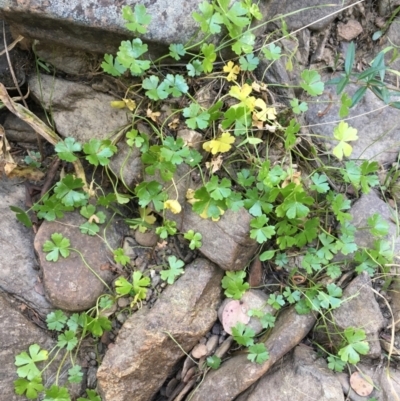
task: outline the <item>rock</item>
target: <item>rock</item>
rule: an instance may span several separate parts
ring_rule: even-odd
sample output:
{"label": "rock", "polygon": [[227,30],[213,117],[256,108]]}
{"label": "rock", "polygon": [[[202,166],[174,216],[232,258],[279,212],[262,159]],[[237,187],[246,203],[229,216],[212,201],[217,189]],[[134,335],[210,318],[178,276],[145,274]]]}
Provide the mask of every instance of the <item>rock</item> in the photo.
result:
{"label": "rock", "polygon": [[73,82],[66,81],[62,79],[45,75],[41,75],[40,80],[35,76],[29,80],[29,84],[32,96],[48,110],[51,110],[57,131],[63,137],[72,137],[81,142],[88,142],[91,138],[104,139],[108,138],[111,134],[122,126],[126,125],[128,121],[125,111],[112,108],[109,103],[116,99],[109,95],[98,92],[85,85]]}
{"label": "rock", "polygon": [[[332,311],[332,322],[327,321],[327,327],[317,327],[316,333],[321,342],[328,342],[338,349],[343,340],[342,334],[345,329],[350,327],[357,328],[362,328],[365,332],[367,341],[369,345],[369,350],[366,356],[373,358],[378,358],[381,354],[381,347],[379,341],[379,332],[384,326],[385,322],[371,286],[371,279],[367,273],[365,272],[353,279],[343,292],[342,298],[343,302],[340,307]],[[326,331],[329,332],[329,340],[326,336]]]}
{"label": "rock", "polygon": [[191,401],[206,401],[210,400],[227,401],[232,400],[258,380],[262,376],[283,356],[295,346],[304,338],[315,323],[316,319],[312,314],[304,315],[298,315],[292,307],[280,315],[270,335],[265,344],[270,356],[268,360],[262,364],[256,364],[249,361],[246,354],[242,354],[235,356],[224,362],[218,370],[210,372],[206,375],[203,381],[192,394]]}
{"label": "rock", "polygon": [[91,69],[94,69],[96,64],[99,64],[98,56],[96,56],[92,53],[62,46],[60,46],[50,42],[42,42],[38,41],[35,46],[36,55],[46,62],[52,64],[56,69],[71,75],[77,75],[89,73]]}
{"label": "rock", "polygon": [[[0,385],[1,399],[9,401],[19,401],[23,397],[15,395],[13,382],[18,378],[16,373],[15,356],[23,351],[27,351],[30,345],[37,343],[41,348],[49,351],[56,345],[56,341],[50,337],[47,333],[29,321],[19,312],[14,309],[9,303],[4,295],[0,292],[0,319],[1,323],[0,330],[0,362]],[[43,375],[43,384],[48,388],[54,383],[57,370],[59,366],[56,360]],[[69,357],[60,372],[60,381],[59,385],[63,385],[67,376],[67,372],[71,367]],[[72,395],[77,396],[81,390],[81,384],[70,387]],[[43,368],[45,364],[39,364],[39,367]]]}
{"label": "rock", "polygon": [[[398,140],[400,133],[400,114],[397,109],[389,107],[385,107],[384,103],[375,96],[371,91],[367,90],[365,95],[356,106],[350,109],[348,125],[358,130],[359,139],[350,143],[354,150],[349,158],[373,161],[377,161],[380,163],[391,163],[397,160],[397,156],[400,150],[400,145]],[[306,120],[308,121],[310,132],[315,135],[320,135],[324,138],[317,139],[323,144],[328,144],[329,148],[337,145],[338,141],[333,140],[333,133],[334,129],[338,124],[340,97],[336,93],[336,87],[325,87],[325,93],[317,98],[315,102],[309,102],[306,114]],[[351,97],[359,87],[355,85],[351,84],[345,87],[345,91]],[[332,105],[328,110],[327,105]],[[323,115],[318,114],[323,111]],[[379,124],[375,123],[379,120]]]}
{"label": "rock", "polygon": [[[66,4],[50,2],[44,3],[38,0],[27,3],[22,3],[17,0],[7,0],[0,2],[0,12],[15,30],[24,36],[61,45],[68,47],[101,54],[108,53],[115,53],[120,44],[121,40],[131,39],[135,35],[125,28],[121,9],[123,4],[111,2],[96,2],[72,0]],[[146,34],[140,36],[143,40],[152,44],[153,51],[160,55],[160,50],[165,51],[171,43],[187,43],[197,32],[198,26],[191,17],[192,12],[198,11],[199,0],[177,0],[172,3],[167,0],[145,0],[140,3],[144,5],[152,18]],[[133,7],[137,2],[130,1],[125,3]]]}
{"label": "rock", "polygon": [[388,234],[384,239],[394,244],[394,252],[395,256],[400,254],[400,238],[397,233],[397,226],[392,219],[395,214],[395,211],[391,209],[389,205],[378,197],[378,195],[372,190],[367,194],[363,194],[359,200],[352,206],[349,212],[352,217],[352,221],[351,222],[357,229],[355,233],[355,243],[360,247],[373,247],[373,243],[375,239],[370,233],[369,230],[360,229],[368,226],[367,222],[368,218],[375,214],[377,214],[387,222],[389,227]]}
{"label": "rock", "polygon": [[124,141],[117,143],[118,152],[110,159],[109,167],[114,174],[116,176],[121,180],[126,187],[132,189],[134,185],[140,183],[143,178],[143,165],[140,157],[141,155],[139,149],[134,146],[133,148],[129,147]]}
{"label": "rock", "polygon": [[363,32],[363,28],[359,22],[353,19],[351,19],[345,24],[340,22],[337,26],[337,31],[338,39],[350,42]]}
{"label": "rock", "polygon": [[17,221],[15,213],[10,210],[9,206],[15,206],[25,209],[25,186],[18,180],[0,179],[0,209],[1,219],[0,242],[0,289],[12,295],[25,303],[39,313],[42,317],[47,315],[53,308],[43,295],[41,280],[39,276],[39,267],[33,249],[33,237],[32,230],[27,228]]}
{"label": "rock", "polygon": [[189,147],[196,149],[197,151],[201,151],[201,144],[203,140],[203,136],[198,132],[193,130],[187,129],[182,129],[177,132],[177,138],[182,138],[185,144]]}
{"label": "rock", "polygon": [[162,385],[168,376],[172,373],[177,361],[184,355],[180,347],[186,352],[190,351],[211,328],[217,318],[216,309],[221,297],[221,291],[220,282],[223,272],[211,263],[204,259],[197,259],[185,268],[185,273],[173,285],[168,287],[150,310],[144,308],[130,317],[121,328],[114,347],[108,350],[98,371],[97,376],[99,389],[104,401],[149,401]]}
{"label": "rock", "polygon": [[[391,366],[386,366],[385,364],[371,365],[364,363],[359,363],[357,366],[357,370],[362,374],[370,377],[374,385],[374,389],[368,397],[362,397],[355,393],[355,391],[351,388],[349,383],[350,379],[348,374],[343,373],[337,374],[337,376],[341,383],[345,396],[346,394],[351,401],[363,401],[372,399],[376,399],[378,401],[398,401],[400,392],[400,371]],[[356,371],[354,368],[352,371]]]}
{"label": "rock", "polygon": [[[39,257],[41,267],[43,271],[43,280],[46,296],[55,307],[68,311],[82,311],[90,308],[95,304],[97,299],[104,291],[105,287],[103,282],[99,280],[98,275],[105,282],[109,284],[112,280],[113,276],[108,266],[109,249],[102,238],[104,227],[100,225],[99,236],[92,236],[81,233],[78,227],[86,221],[77,211],[65,214],[62,223],[44,221],[36,236],[34,243],[35,249]],[[84,262],[79,254],[73,250],[66,259],[60,257],[57,262],[46,261],[46,255],[43,251],[43,244],[50,239],[53,233],[60,233],[70,240],[71,246],[79,251],[90,269]],[[111,223],[104,232],[107,237],[108,246],[114,249],[118,248],[121,239]]]}
{"label": "rock", "polygon": [[286,400],[307,401],[311,400],[326,401],[338,401],[345,400],[340,382],[332,371],[328,368],[325,360],[317,357],[316,352],[309,347],[300,344],[288,355],[283,358],[282,362],[276,364],[274,368],[260,379],[253,388],[237,398],[236,401],[269,401]]}
{"label": "rock", "polygon": [[[266,314],[268,313],[274,315],[276,314],[276,310],[271,305],[267,304],[268,296],[260,290],[251,289],[245,292],[240,301],[238,301],[226,298],[221,305],[218,311],[218,315],[219,319],[223,325],[225,331],[229,334],[231,334],[231,327],[235,326],[237,321],[245,324],[253,330],[254,330],[256,335],[262,332],[263,328],[260,322],[260,319],[254,316],[250,318],[248,312],[253,309],[259,310]],[[229,314],[232,316],[227,315],[230,304],[233,308],[233,311]],[[241,307],[236,311],[236,302]],[[233,320],[231,319],[233,314]]]}
{"label": "rock", "polygon": [[400,330],[400,281],[396,275],[394,278],[393,276],[393,282],[388,292],[391,298],[390,303],[392,309],[393,317],[395,324],[396,331]]}
{"label": "rock", "polygon": [[9,113],[7,115],[3,125],[8,141],[11,141],[27,143],[37,143],[37,136],[34,130],[26,123],[22,120],[17,117],[13,114]]}
{"label": "rock", "polygon": [[142,246],[149,247],[154,247],[157,243],[160,240],[158,235],[156,234],[154,230],[149,229],[145,232],[143,233],[138,230],[140,229],[136,229],[135,232],[135,239],[138,244]]}
{"label": "rock", "polygon": [[186,193],[189,187],[195,188],[195,186],[189,173],[189,167],[184,164],[180,164],[173,178],[177,188],[177,193],[174,186],[167,184],[160,178],[156,176],[147,176],[146,181],[156,180],[167,186],[166,190],[168,194],[169,199],[175,199],[178,193],[178,200],[183,209],[180,214],[174,214],[168,210],[165,211],[165,217],[176,222],[178,230],[182,232],[193,230],[202,234],[202,246],[198,249],[202,254],[225,270],[240,270],[245,268],[256,252],[258,245],[256,241],[250,238],[250,222],[253,218],[243,207],[236,212],[228,209],[219,221],[215,222],[210,219],[204,219],[192,210],[192,206],[186,201]]}
{"label": "rock", "polygon": [[312,25],[308,27],[310,30],[317,31],[322,30],[330,24],[337,16],[339,11],[346,6],[350,4],[350,0],[335,0],[331,1],[311,0],[300,0],[296,1],[288,0],[273,0],[269,1],[263,14],[269,20],[274,20],[273,25],[279,25],[279,20],[276,16],[281,15],[284,19],[287,25],[288,30],[291,31],[303,28],[310,23]]}
{"label": "rock", "polygon": [[193,348],[192,353],[193,358],[199,359],[207,354],[208,350],[207,349],[207,345],[199,343],[201,344],[198,344]]}

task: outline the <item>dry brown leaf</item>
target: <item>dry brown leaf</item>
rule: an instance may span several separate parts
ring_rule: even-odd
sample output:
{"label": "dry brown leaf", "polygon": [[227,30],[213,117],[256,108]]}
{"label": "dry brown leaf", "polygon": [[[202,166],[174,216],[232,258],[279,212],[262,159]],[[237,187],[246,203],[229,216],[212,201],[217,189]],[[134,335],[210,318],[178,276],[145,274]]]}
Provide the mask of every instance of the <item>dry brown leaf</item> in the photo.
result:
{"label": "dry brown leaf", "polygon": [[168,122],[168,127],[172,130],[176,130],[179,126],[179,118],[174,118],[169,124]]}
{"label": "dry brown leaf", "polygon": [[214,173],[220,169],[222,165],[223,161],[223,159],[221,155],[218,155],[211,160],[211,162],[206,162],[206,166],[207,168],[211,168],[212,173]]}
{"label": "dry brown leaf", "polygon": [[158,117],[160,117],[161,113],[159,112],[154,112],[149,108],[148,107],[146,114],[147,112],[147,117],[151,119],[152,121],[157,122],[158,122]]}
{"label": "dry brown leaf", "polygon": [[6,175],[10,178],[24,178],[33,181],[39,181],[44,178],[44,173],[38,169],[34,167],[28,166],[19,166],[14,163],[6,163],[4,169]]}
{"label": "dry brown leaf", "polygon": [[164,240],[165,241],[163,241],[159,243],[158,242],[156,248],[159,249],[164,249],[168,244],[168,242]]}
{"label": "dry brown leaf", "polygon": [[374,388],[372,379],[369,376],[362,374],[358,372],[354,372],[350,377],[350,384],[353,390],[359,395],[364,397],[369,396],[372,392]]}

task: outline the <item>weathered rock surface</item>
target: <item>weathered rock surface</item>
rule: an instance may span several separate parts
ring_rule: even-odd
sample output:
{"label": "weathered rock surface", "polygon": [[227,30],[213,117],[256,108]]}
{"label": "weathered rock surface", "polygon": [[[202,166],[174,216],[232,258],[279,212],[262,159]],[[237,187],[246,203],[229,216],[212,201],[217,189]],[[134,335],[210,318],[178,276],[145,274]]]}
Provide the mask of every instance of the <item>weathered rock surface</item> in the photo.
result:
{"label": "weathered rock surface", "polygon": [[118,129],[127,124],[128,120],[125,111],[119,109],[115,109],[110,106],[110,102],[115,100],[113,96],[98,92],[85,85],[45,75],[41,75],[40,80],[35,76],[29,80],[29,84],[32,96],[48,110],[51,110],[57,131],[61,136],[66,137],[72,136],[77,140],[81,142],[88,142],[91,138],[104,139],[109,137]]}
{"label": "weathered rock surface", "polygon": [[[371,91],[367,90],[366,94],[357,105],[350,110],[348,124],[352,127],[358,130],[359,139],[351,143],[353,150],[350,159],[374,160],[383,163],[387,163],[394,162],[397,158],[400,148],[400,143],[398,139],[400,134],[400,114],[397,109],[386,106],[383,102],[376,97]],[[318,138],[319,142],[326,144],[330,149],[337,145],[338,141],[333,140],[333,134],[334,128],[338,123],[338,112],[340,105],[340,98],[336,93],[336,87],[327,86],[323,95],[319,96],[317,100],[308,104],[309,109],[306,113],[306,119],[310,125],[309,128],[312,134],[324,136],[324,139]],[[351,84],[346,87],[345,91],[351,97],[358,88],[358,86]],[[328,104],[332,106],[327,110]],[[323,115],[317,114],[324,111]]]}
{"label": "weathered rock surface", "polygon": [[[337,17],[337,12],[352,2],[349,0],[336,0],[332,1],[308,0],[295,1],[287,0],[271,0],[267,5],[264,15],[268,21],[279,15],[283,16],[284,19],[287,24],[289,31],[292,31],[300,28],[304,28],[307,24],[312,24],[309,29],[317,31],[324,29],[327,26]],[[279,24],[279,18],[276,18],[275,24]]]}
{"label": "weathered rock surface", "polygon": [[[111,271],[107,269],[110,252],[104,241],[98,236],[92,236],[80,233],[79,226],[87,221],[76,211],[74,212],[66,213],[61,223],[44,221],[35,237],[34,246],[40,260],[40,264],[43,272],[43,282],[46,295],[54,306],[67,311],[82,311],[88,309],[94,305],[97,299],[104,291],[104,284],[97,276],[109,284],[113,277]],[[46,261],[47,253],[43,253],[43,244],[50,239],[53,233],[60,233],[70,240],[71,246],[81,252],[83,258],[93,271],[88,268],[78,253],[73,250],[66,259],[60,257],[57,262]],[[114,249],[118,248],[121,239],[112,222],[106,231],[107,242]],[[103,236],[104,227],[100,225],[99,235]]]}
{"label": "weathered rock surface", "polygon": [[255,364],[249,361],[246,354],[242,354],[234,357],[223,363],[219,369],[208,373],[202,383],[195,391],[190,401],[207,401],[211,400],[226,401],[234,400],[237,396],[248,388],[262,376],[282,357],[302,340],[308,333],[314,324],[316,319],[313,315],[298,315],[294,308],[290,308],[279,316],[275,326],[265,344],[270,356],[268,360],[261,365]]}
{"label": "weathered rock surface", "polygon": [[393,277],[393,282],[388,292],[391,298],[390,303],[392,309],[393,317],[395,324],[396,331],[400,330],[400,281],[397,275]]}
{"label": "weathered rock surface", "polygon": [[[17,0],[1,0],[0,5],[0,12],[15,31],[26,37],[54,43],[60,45],[85,51],[100,53],[115,53],[121,41],[132,38],[132,33],[125,28],[121,10],[123,4],[134,6],[137,2],[131,0],[123,3],[105,2],[94,3],[87,0],[80,1],[74,0],[67,4],[55,2],[44,2],[37,0],[33,0],[29,2],[21,2]],[[152,52],[159,53],[161,49],[165,50],[170,43],[186,43],[196,34],[198,27],[191,16],[194,11],[198,11],[198,6],[202,0],[179,0],[172,3],[167,0],[160,0],[155,2],[151,0],[145,0],[140,3],[146,6],[148,13],[152,16],[152,20],[148,26],[148,32],[140,36],[144,41],[150,43]],[[273,0],[267,3],[260,1],[260,8],[264,18],[258,24],[273,20],[278,24],[280,20],[279,15],[291,14],[285,17],[289,30],[297,29],[316,21],[310,28],[316,30],[323,29],[336,17],[336,13],[351,1],[334,0],[322,2],[318,0],[299,0],[295,2],[288,0]]]}
{"label": "weathered rock surface", "polygon": [[122,180],[122,181],[127,187],[132,189],[133,186],[141,182],[143,178],[143,164],[140,157],[141,155],[139,149],[135,147],[131,148],[123,141],[117,144],[118,149],[116,154],[110,159],[109,167],[114,174]]}
{"label": "weathered rock surface", "polygon": [[358,228],[355,233],[355,242],[360,247],[373,247],[373,243],[375,239],[368,230],[360,229],[364,227],[368,227],[367,221],[372,215],[377,214],[383,218],[387,222],[389,227],[388,234],[385,239],[394,244],[394,252],[395,256],[400,254],[400,238],[397,233],[397,227],[394,222],[395,214],[396,213],[387,203],[380,199],[376,193],[372,190],[367,194],[363,194],[359,200],[352,206],[349,212],[352,216],[352,221],[350,222]]}
{"label": "weathered rock surface", "polygon": [[184,355],[177,343],[188,353],[197,344],[198,340],[208,332],[214,323],[217,317],[216,309],[220,301],[221,293],[220,281],[224,273],[211,263],[204,259],[197,259],[185,268],[185,272],[178,281],[164,291],[151,310],[142,309],[127,320],[120,331],[114,347],[108,350],[98,371],[98,385],[104,401],[149,401],[172,371],[176,363]]}
{"label": "weathered rock surface", "polygon": [[338,401],[345,400],[340,382],[332,371],[328,368],[325,360],[317,357],[317,354],[312,349],[304,345],[299,345],[288,355],[284,357],[282,363],[278,363],[251,388],[236,399],[236,401],[292,401],[290,400],[303,401],[315,400],[322,401]]}
{"label": "weathered rock surface", "polygon": [[147,176],[145,180],[157,180],[165,186],[169,199],[174,199],[178,196],[178,200],[183,210],[178,214],[174,214],[168,210],[165,211],[166,218],[176,222],[178,230],[182,232],[186,232],[191,229],[202,234],[202,245],[199,250],[202,254],[225,270],[239,270],[244,269],[254,255],[258,246],[257,242],[250,238],[250,222],[253,217],[243,208],[236,212],[228,209],[220,219],[221,220],[215,222],[210,219],[204,219],[192,210],[192,206],[186,201],[186,195],[188,188],[195,189],[196,185],[193,181],[187,165],[181,163],[178,167],[174,177],[174,181],[177,189],[171,183],[167,183],[157,176]]}
{"label": "weathered rock surface", "polygon": [[93,54],[91,53],[69,48],[62,47],[53,43],[42,43],[38,42],[35,47],[36,54],[43,60],[52,65],[57,69],[71,75],[75,75],[84,74],[91,70],[95,69],[99,62]]}
{"label": "weathered rock surface", "polygon": [[[14,392],[14,387],[13,383],[18,377],[16,373],[15,358],[20,352],[28,350],[29,346],[36,343],[42,348],[49,350],[56,345],[56,341],[49,336],[49,335],[29,321],[19,312],[12,307],[6,299],[4,295],[0,292],[0,319],[1,323],[0,330],[0,392],[2,400],[13,401],[19,401],[26,398],[21,396],[17,396]],[[44,372],[43,377],[43,383],[46,387],[50,387],[54,383],[55,375],[58,366],[57,363]],[[67,377],[66,371],[71,368],[68,360],[60,372],[61,379]],[[77,390],[72,393],[77,395]],[[75,385],[75,390],[79,387]],[[45,365],[38,365],[42,367]],[[60,384],[62,385],[63,379]]]}
{"label": "weathered rock surface", "polygon": [[343,292],[342,298],[343,302],[340,307],[332,311],[332,323],[328,322],[326,328],[321,328],[317,329],[318,336],[323,341],[327,329],[329,332],[329,338],[328,342],[332,342],[337,348],[342,341],[342,337],[335,333],[342,333],[346,328],[353,327],[362,327],[366,334],[366,340],[369,345],[369,351],[366,355],[372,358],[378,358],[381,353],[381,347],[379,341],[379,332],[384,327],[385,321],[383,317],[379,306],[375,298],[371,285],[371,277],[365,272],[353,279]]}
{"label": "weathered rock surface", "polygon": [[17,180],[0,179],[0,209],[1,219],[0,242],[0,289],[14,296],[35,310],[41,315],[44,316],[51,311],[52,307],[44,296],[41,280],[39,276],[39,267],[33,249],[33,235],[32,230],[27,228],[17,221],[15,214],[8,208],[11,206],[16,206],[24,209],[25,190],[25,186]]}
{"label": "weathered rock surface", "polygon": [[37,143],[37,136],[33,129],[26,123],[22,120],[17,117],[13,114],[8,114],[5,120],[3,125],[8,141],[22,142],[29,143]]}
{"label": "weathered rock surface", "polygon": [[345,373],[336,374],[341,383],[345,395],[352,401],[363,401],[367,399],[375,399],[378,401],[400,401],[400,371],[395,369],[392,366],[388,367],[384,364],[380,364],[379,366],[368,365],[364,363],[360,363],[356,365],[358,371],[370,377],[374,385],[374,388],[371,394],[367,397],[363,397],[357,394],[351,387],[349,381],[349,375]]}

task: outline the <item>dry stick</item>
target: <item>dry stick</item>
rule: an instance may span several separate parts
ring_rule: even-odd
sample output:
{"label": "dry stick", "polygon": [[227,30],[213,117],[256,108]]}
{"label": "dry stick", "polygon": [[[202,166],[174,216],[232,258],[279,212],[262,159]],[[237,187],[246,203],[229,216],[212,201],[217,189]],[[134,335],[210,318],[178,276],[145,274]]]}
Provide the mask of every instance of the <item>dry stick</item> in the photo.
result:
{"label": "dry stick", "polygon": [[[15,86],[20,96],[25,107],[28,109],[28,107],[17,80],[9,55],[6,39],[5,25],[3,20],[3,32],[5,51],[11,75]],[[36,136],[39,150],[41,157],[41,161],[45,160],[44,159],[44,155],[42,142],[39,134],[36,131]]]}
{"label": "dry stick", "polygon": [[[55,145],[63,140],[50,128],[33,113],[27,109],[23,106],[13,101],[8,94],[6,89],[3,84],[0,83],[0,99],[9,110],[14,114],[33,128],[35,132],[39,134],[52,144]],[[73,163],[77,176],[83,180],[84,186],[84,190],[89,193],[89,188],[86,179],[84,171],[81,163],[79,159],[73,162]]]}
{"label": "dry stick", "polygon": [[55,176],[57,171],[60,164],[60,158],[56,157],[47,172],[47,175],[42,187],[40,195],[41,199],[46,193],[49,189]]}

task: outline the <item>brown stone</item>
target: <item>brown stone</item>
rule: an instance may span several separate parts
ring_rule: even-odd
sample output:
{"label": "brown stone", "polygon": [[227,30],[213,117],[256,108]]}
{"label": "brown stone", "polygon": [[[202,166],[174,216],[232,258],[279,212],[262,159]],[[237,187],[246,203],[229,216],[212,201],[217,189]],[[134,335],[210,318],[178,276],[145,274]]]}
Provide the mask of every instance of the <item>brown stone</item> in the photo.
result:
{"label": "brown stone", "polygon": [[172,372],[178,360],[184,356],[183,350],[188,353],[211,328],[217,317],[216,310],[220,301],[221,293],[220,281],[224,272],[205,259],[197,259],[185,268],[185,273],[171,286],[164,291],[151,310],[143,309],[131,316],[125,323],[120,331],[114,347],[108,350],[98,371],[98,385],[104,401],[147,401],[151,399]]}
{"label": "brown stone", "polygon": [[[80,233],[79,226],[87,221],[77,211],[66,213],[62,223],[45,221],[41,226],[34,241],[34,246],[39,258],[43,273],[43,280],[46,296],[54,306],[69,311],[82,311],[90,308],[95,304],[96,300],[105,290],[104,284],[97,276],[108,284],[112,281],[113,275],[110,270],[101,267],[108,264],[108,258],[112,256],[106,244],[100,236],[92,236]],[[76,249],[82,254],[82,258],[76,251],[71,250],[70,255],[65,259],[60,256],[57,262],[47,261],[46,255],[43,251],[43,244],[50,239],[53,233],[60,233],[70,240],[71,247]],[[108,244],[114,249],[118,247],[120,238],[111,224],[106,231]],[[103,235],[104,225],[100,225],[99,235]],[[82,260],[83,256],[86,263]]]}
{"label": "brown stone", "polygon": [[269,359],[262,364],[253,363],[247,359],[247,354],[242,354],[238,355],[224,362],[219,369],[208,373],[204,380],[191,397],[191,401],[207,401],[211,400],[226,401],[231,401],[253,384],[262,376],[284,355],[302,340],[308,333],[317,319],[312,314],[304,315],[298,315],[295,311],[294,307],[292,307],[281,314],[265,345],[269,353]]}
{"label": "brown stone", "polygon": [[349,20],[346,24],[340,23],[338,24],[337,29],[338,38],[349,42],[354,39],[363,32],[363,29],[361,25],[358,21],[354,20]]}

